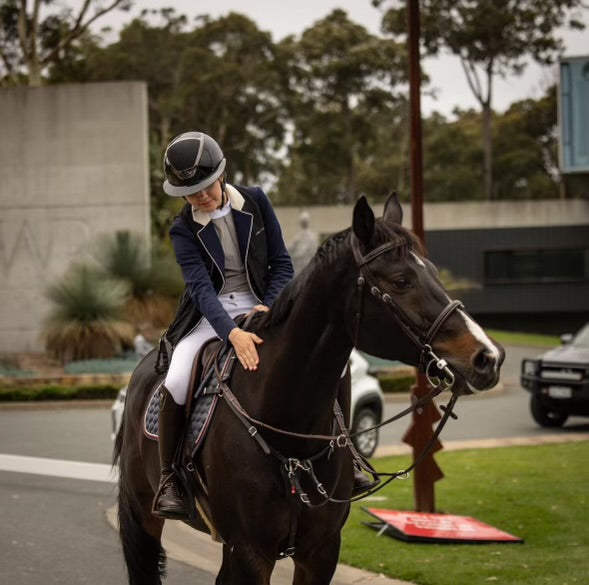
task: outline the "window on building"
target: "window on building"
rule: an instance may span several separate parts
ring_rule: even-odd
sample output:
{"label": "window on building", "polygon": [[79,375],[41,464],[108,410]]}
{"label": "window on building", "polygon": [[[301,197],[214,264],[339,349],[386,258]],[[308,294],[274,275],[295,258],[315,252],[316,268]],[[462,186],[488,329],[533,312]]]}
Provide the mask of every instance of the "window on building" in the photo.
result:
{"label": "window on building", "polygon": [[574,248],[569,249],[517,250],[485,251],[485,281],[490,282],[564,282],[589,280],[589,248]]}

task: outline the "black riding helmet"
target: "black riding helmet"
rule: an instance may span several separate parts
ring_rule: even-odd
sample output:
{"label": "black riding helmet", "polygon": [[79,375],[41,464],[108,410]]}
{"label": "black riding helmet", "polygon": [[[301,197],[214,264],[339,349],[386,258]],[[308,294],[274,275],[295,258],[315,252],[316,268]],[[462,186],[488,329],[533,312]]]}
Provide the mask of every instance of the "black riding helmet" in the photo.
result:
{"label": "black riding helmet", "polygon": [[173,197],[184,197],[199,192],[214,183],[222,174],[226,165],[226,160],[220,147],[214,139],[202,132],[186,132],[173,139],[166,149],[163,160],[165,177],[163,188],[166,194]]}

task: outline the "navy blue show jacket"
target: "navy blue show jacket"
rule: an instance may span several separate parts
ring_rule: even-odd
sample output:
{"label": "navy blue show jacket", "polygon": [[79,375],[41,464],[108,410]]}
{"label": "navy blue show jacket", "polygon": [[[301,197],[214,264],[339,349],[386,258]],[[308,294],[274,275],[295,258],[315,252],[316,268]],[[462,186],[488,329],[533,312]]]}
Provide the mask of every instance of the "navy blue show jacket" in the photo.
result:
{"label": "navy blue show jacket", "polygon": [[[187,203],[174,220],[169,232],[177,261],[181,269],[186,288],[180,302],[176,316],[166,333],[166,338],[173,347],[197,325],[204,315],[221,339],[226,340],[235,323],[224,310],[218,298],[225,284],[224,252],[216,231],[207,213],[197,212],[193,215],[191,206]],[[284,243],[279,223],[269,200],[261,188],[226,185],[240,249],[250,289],[260,303],[270,307],[282,289],[292,278],[294,274],[292,262]]]}

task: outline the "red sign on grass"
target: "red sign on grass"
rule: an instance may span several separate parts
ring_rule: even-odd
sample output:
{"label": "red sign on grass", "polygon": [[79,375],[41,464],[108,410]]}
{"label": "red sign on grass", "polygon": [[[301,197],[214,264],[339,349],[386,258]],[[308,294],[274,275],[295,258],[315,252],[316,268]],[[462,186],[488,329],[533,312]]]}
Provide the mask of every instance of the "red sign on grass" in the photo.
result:
{"label": "red sign on grass", "polygon": [[458,543],[523,542],[521,538],[517,537],[470,517],[445,514],[423,513],[370,508],[363,509],[376,518],[379,522],[364,523],[380,532],[378,534],[386,533],[405,541]]}

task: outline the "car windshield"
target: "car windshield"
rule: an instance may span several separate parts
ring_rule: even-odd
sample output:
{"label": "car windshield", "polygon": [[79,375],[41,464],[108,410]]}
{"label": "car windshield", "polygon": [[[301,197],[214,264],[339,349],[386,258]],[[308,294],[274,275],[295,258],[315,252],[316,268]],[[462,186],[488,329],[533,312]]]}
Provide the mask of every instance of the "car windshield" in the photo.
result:
{"label": "car windshield", "polygon": [[577,334],[572,341],[572,345],[578,347],[589,348],[589,324],[586,324]]}

